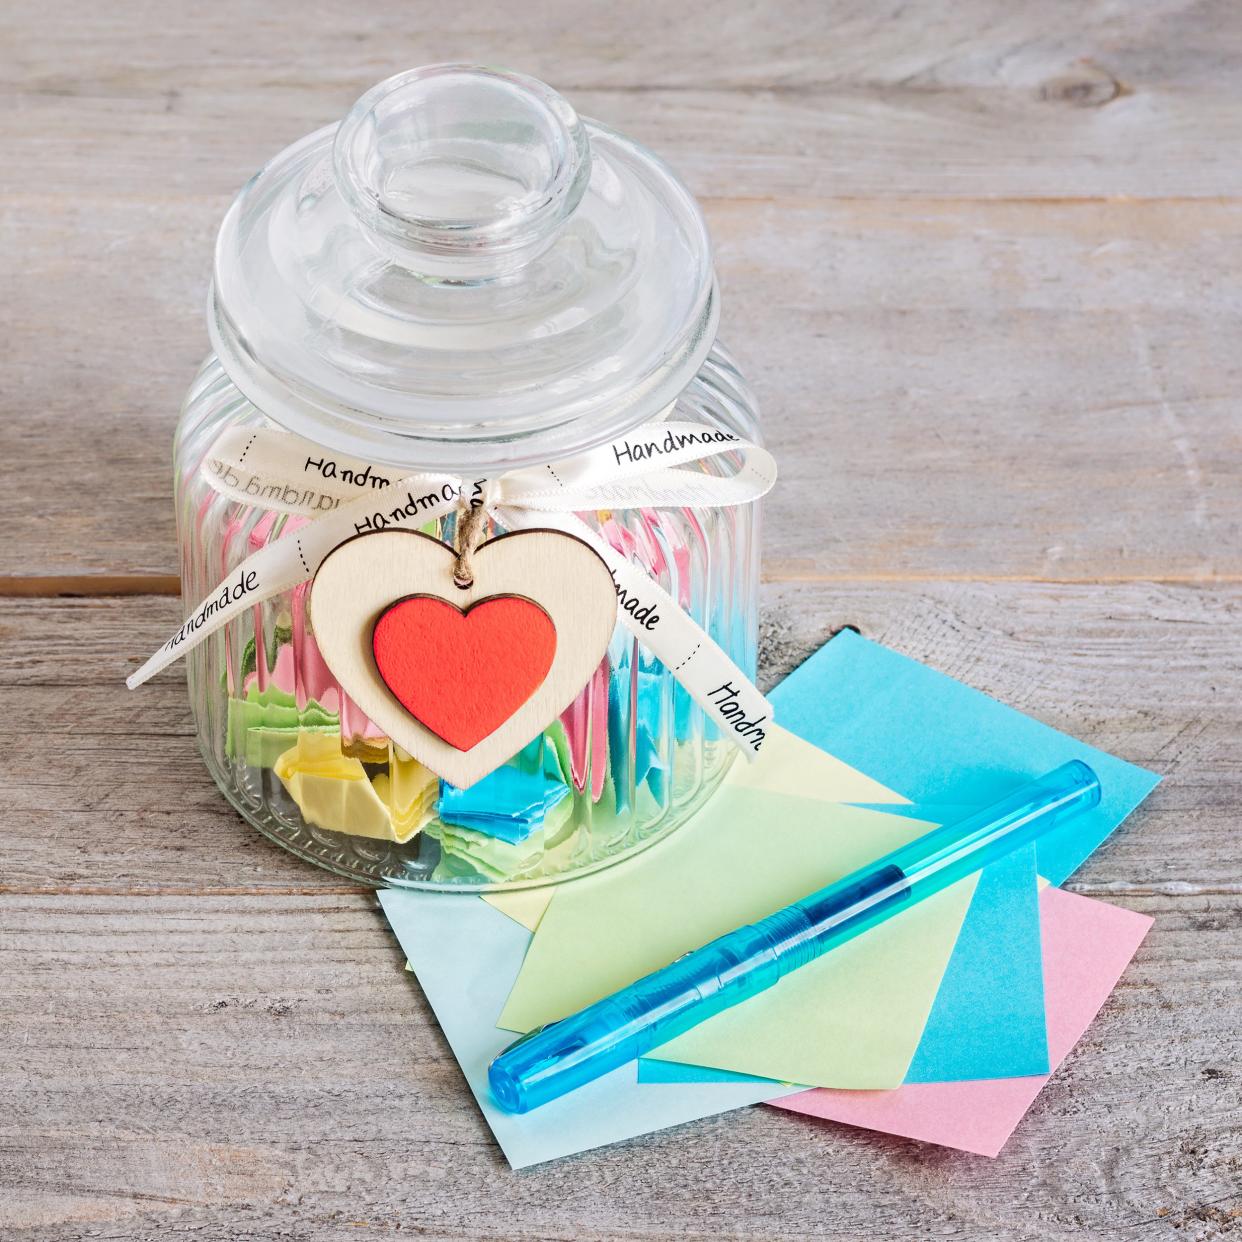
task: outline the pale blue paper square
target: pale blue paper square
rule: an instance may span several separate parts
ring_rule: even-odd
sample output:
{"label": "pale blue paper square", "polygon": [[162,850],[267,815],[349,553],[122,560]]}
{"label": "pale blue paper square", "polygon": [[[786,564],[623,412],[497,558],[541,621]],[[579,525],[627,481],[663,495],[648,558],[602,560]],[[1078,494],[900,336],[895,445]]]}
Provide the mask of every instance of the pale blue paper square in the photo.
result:
{"label": "pale blue paper square", "polygon": [[790,1093],[794,1089],[762,1080],[734,1085],[640,1086],[635,1065],[628,1065],[562,1099],[522,1116],[505,1113],[494,1105],[488,1091],[486,1067],[515,1037],[495,1024],[520,969],[532,933],[477,897],[388,889],[378,893],[383,910],[428,999],[486,1119],[511,1166],[519,1168],[623,1140]]}

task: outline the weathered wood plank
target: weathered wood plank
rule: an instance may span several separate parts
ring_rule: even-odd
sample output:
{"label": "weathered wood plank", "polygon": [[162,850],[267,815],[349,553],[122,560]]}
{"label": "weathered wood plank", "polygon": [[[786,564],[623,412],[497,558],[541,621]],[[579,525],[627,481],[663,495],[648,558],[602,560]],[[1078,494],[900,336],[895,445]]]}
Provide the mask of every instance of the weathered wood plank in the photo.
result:
{"label": "weathered wood plank", "polygon": [[1238,1212],[1238,1064],[1242,1018],[1242,912],[1238,897],[1133,897],[1126,904],[1156,916],[1157,924],[1111,1001],[996,1162],[754,1108],[513,1176],[504,1167],[443,1040],[371,897],[357,896],[272,898],[0,897],[0,1024],[12,1053],[0,1061],[0,1223],[7,1238],[330,1238],[397,1231],[452,1238],[882,1238],[947,1236],[989,1239],[1207,1237],[1225,1233]]}
{"label": "weathered wood plank", "polygon": [[187,3],[91,5],[79,0],[57,6],[55,38],[48,38],[46,9],[30,0],[5,6],[5,42],[12,50],[0,108],[0,143],[29,182],[51,192],[216,193],[239,186],[276,148],[339,116],[368,85],[402,68],[441,60],[499,60],[559,85],[581,110],[660,148],[700,194],[946,195],[951,197],[1216,196],[1240,192],[1242,171],[1229,155],[1242,138],[1242,110],[1232,77],[1242,43],[1242,18],[1228,1],[1157,0],[1119,12],[1104,1],[999,7],[989,0],[876,7],[856,0],[787,0],[774,10],[748,3],[694,4],[674,21],[656,0],[607,7],[546,0],[521,20],[495,0],[458,10],[398,9],[382,1],[308,7],[290,22],[242,0],[200,6]]}
{"label": "weathered wood plank", "polygon": [[[726,297],[723,333],[754,382],[784,477],[768,503],[766,574],[772,578],[873,575],[1204,578],[1242,575],[1242,419],[1242,367],[1232,341],[1242,332],[1242,203],[940,204],[797,201],[708,203]],[[9,297],[0,302],[0,332],[6,341],[6,381],[0,388],[1,576],[174,574],[177,562],[170,491],[171,436],[182,394],[207,348],[202,312],[214,229],[226,199],[66,203],[55,198],[0,202],[0,250],[15,261]]]}
{"label": "weathered wood plank", "polygon": [[[1242,666],[1242,587],[1072,586],[1020,583],[880,584],[844,583],[766,587],[762,677],[770,685],[846,623],[1068,732],[1169,777],[1125,828],[1082,869],[1072,885],[1087,893],[1242,892],[1236,861],[1237,822],[1242,801],[1242,710],[1235,692]],[[183,682],[174,670],[133,694],[123,689],[122,675],[160,641],[177,616],[176,602],[159,596],[122,599],[0,601],[0,693],[7,708],[0,723],[0,891],[233,892],[341,889],[340,882],[266,844],[227,807],[203,770],[195,748]]]}

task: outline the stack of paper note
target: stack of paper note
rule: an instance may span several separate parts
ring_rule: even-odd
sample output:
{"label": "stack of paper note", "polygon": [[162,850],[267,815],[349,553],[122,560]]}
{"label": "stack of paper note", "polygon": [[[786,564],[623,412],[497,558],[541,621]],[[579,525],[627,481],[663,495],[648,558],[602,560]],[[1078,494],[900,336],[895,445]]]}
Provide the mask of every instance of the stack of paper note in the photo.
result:
{"label": "stack of paper note", "polygon": [[[636,859],[569,884],[485,898],[387,890],[380,900],[497,1139],[516,1168],[756,1102],[993,1156],[1102,1005],[1151,924],[1148,918],[1056,888],[1155,786],[1154,775],[1065,736],[911,660],[845,631],[776,688],[772,702],[790,730],[774,729],[757,764],[735,764],[724,787],[692,821]],[[486,1065],[521,1032],[565,1016],[741,923],[755,920],[947,821],[963,816],[1071,758],[1086,759],[1101,777],[1102,803],[1060,831],[927,900],[658,1049],[659,1053],[522,1117],[502,1113],[487,1096]]]}

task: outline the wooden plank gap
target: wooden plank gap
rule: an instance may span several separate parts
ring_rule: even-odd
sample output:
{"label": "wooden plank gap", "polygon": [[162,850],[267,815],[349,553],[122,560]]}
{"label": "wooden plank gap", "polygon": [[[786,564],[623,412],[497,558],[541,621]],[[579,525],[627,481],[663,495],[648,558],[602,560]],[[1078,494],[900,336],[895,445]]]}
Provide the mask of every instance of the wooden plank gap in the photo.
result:
{"label": "wooden plank gap", "polygon": [[346,883],[323,883],[325,884],[243,885],[239,886],[86,884],[42,885],[0,884],[0,897],[56,897],[75,898],[86,897],[151,898],[185,897],[200,898],[249,898],[352,897],[374,894],[377,890],[369,886]]}
{"label": "wooden plank gap", "polygon": [[160,595],[164,596],[181,594],[179,576],[166,574],[115,574],[117,575],[0,576],[0,597],[21,597],[26,598]]}
{"label": "wooden plank gap", "polygon": [[[948,194],[929,191],[925,193],[850,193],[696,194],[697,201],[704,207],[767,205],[806,209],[836,205],[891,207],[953,208],[1024,206],[1034,207],[1125,206],[1144,208],[1209,206],[1230,206],[1242,203],[1242,196],[1230,194],[1177,195],[1089,194],[1074,195],[1008,194]],[[39,205],[128,204],[221,204],[222,211],[235,195],[238,187],[230,185],[211,192],[197,190],[148,192],[0,190],[0,209],[6,206],[28,208]]]}

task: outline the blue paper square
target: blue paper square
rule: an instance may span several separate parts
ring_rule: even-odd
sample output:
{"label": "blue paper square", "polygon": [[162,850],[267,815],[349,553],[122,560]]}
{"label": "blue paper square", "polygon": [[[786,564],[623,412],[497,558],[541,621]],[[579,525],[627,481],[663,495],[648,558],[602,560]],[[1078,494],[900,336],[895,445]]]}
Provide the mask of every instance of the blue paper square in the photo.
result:
{"label": "blue paper square", "polygon": [[[770,697],[782,726],[910,799],[913,807],[882,807],[943,823],[995,801],[1017,786],[1074,758],[1090,763],[1101,780],[1101,804],[1037,843],[1034,868],[1051,882],[1061,884],[1158,783],[1158,776],[1059,732],[931,668],[847,630],[841,632],[778,685]],[[981,877],[907,1081],[922,1082],[1018,1076],[1047,1072],[1047,1060],[1037,896],[1028,852],[989,867]]]}

